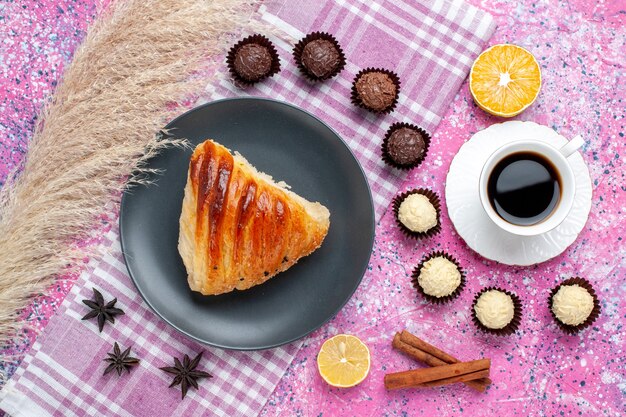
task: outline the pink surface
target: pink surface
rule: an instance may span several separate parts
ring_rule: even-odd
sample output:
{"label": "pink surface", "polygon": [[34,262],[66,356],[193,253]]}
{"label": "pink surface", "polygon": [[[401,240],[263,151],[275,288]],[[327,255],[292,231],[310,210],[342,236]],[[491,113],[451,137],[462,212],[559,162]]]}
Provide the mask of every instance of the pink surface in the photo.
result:
{"label": "pink surface", "polygon": [[[513,42],[529,48],[541,63],[544,86],[537,102],[517,119],[543,123],[569,138],[578,132],[585,137],[584,160],[589,164],[594,196],[589,222],[577,240],[563,255],[543,264],[527,268],[515,268],[487,261],[469,249],[454,231],[446,214],[443,219],[443,233],[429,241],[417,243],[407,240],[397,229],[392,215],[386,214],[378,228],[370,269],[354,297],[333,321],[308,339],[261,415],[351,415],[368,416],[391,415],[428,415],[461,416],[515,415],[616,416],[626,414],[626,381],[624,368],[626,267],[623,241],[626,200],[623,165],[626,97],[623,58],[626,47],[626,2],[615,2],[606,7],[596,2],[511,2],[486,0],[469,2],[488,10],[500,23],[491,43]],[[493,386],[482,395],[460,385],[437,389],[387,392],[381,383],[385,373],[416,367],[415,363],[391,349],[390,342],[394,332],[405,327],[462,359],[491,357]],[[443,195],[445,178],[450,162],[462,143],[477,131],[502,120],[484,114],[473,103],[465,83],[436,132],[426,162],[411,174],[402,189],[427,186]],[[342,332],[358,335],[370,348],[373,357],[370,375],[360,386],[345,390],[330,388],[319,377],[316,366],[316,354],[325,338]],[[602,315],[595,325],[576,336],[563,335],[552,321],[547,305],[548,291],[561,281],[576,274],[591,280],[602,302]],[[428,252],[442,248],[455,255],[467,271],[468,284],[458,299],[444,307],[426,304],[410,285],[410,271]],[[476,330],[470,320],[471,301],[476,291],[493,284],[514,291],[523,299],[524,311],[520,332],[510,337],[485,336]]]}
{"label": "pink surface", "polygon": [[[113,245],[107,248],[115,257],[105,257],[92,272],[82,274],[22,363],[0,393],[0,408],[15,415],[76,414],[76,404],[101,404],[105,395],[109,409],[121,415],[190,415],[198,405],[210,408],[216,415],[247,416],[259,413],[301,346],[303,341],[261,352],[234,352],[199,346],[181,335],[151,312],[134,287],[128,275],[120,272],[125,268],[119,249]],[[331,30],[339,23],[351,22],[334,32],[346,54],[346,70],[324,84],[310,85],[295,66],[286,64],[292,60],[292,46],[276,38],[278,52],[285,65],[280,73],[253,88],[239,89],[226,77],[211,88],[218,96],[263,95],[295,104],[321,117],[343,136],[361,163],[370,183],[375,210],[378,219],[408,173],[388,169],[379,157],[380,139],[389,125],[386,119],[409,120],[431,131],[435,129],[465,78],[473,61],[484,48],[497,26],[491,16],[459,0],[455,0],[456,11],[444,4],[434,8],[428,0],[413,1],[379,0],[371,5],[325,2],[323,11],[312,22],[298,22],[300,2],[271,1],[264,2],[259,19],[270,22],[285,21],[292,25],[278,23],[278,27],[301,31],[294,35],[299,38],[314,30]],[[392,65],[402,81],[404,90],[393,115],[376,117],[357,108],[350,101],[349,86],[361,65]],[[215,377],[181,403],[163,383],[159,402],[154,403],[154,376],[163,380],[164,374],[158,370],[166,354],[194,354],[202,349]],[[127,314],[116,320],[115,327],[99,334],[79,319],[84,306],[79,300],[92,286],[115,294]],[[102,387],[111,381],[94,370],[103,363],[98,355],[81,355],[86,348],[100,352],[110,349],[112,335],[125,346],[131,344],[142,364],[141,371],[134,371],[131,377],[116,381],[115,391]],[[376,54],[366,54],[373,40],[388,46],[387,50],[375,49]],[[134,406],[150,393],[150,403],[142,406],[142,412]],[[416,35],[405,31],[406,27],[419,27],[421,31]],[[26,403],[31,405],[30,411],[19,414]],[[103,275],[102,270],[118,272]],[[119,243],[116,234],[110,240]]]}
{"label": "pink surface", "polygon": [[[34,1],[6,2],[0,3],[0,114],[0,187],[4,184],[7,175],[19,165],[27,149],[38,114],[46,98],[50,96],[72,54],[85,35],[88,24],[92,21],[97,9],[95,1],[74,1],[70,0],[44,1]],[[42,331],[72,286],[78,276],[65,276],[54,283],[46,293],[37,297],[30,307],[22,313],[32,330],[17,336],[13,343],[3,349],[1,354],[15,356],[15,362],[0,363],[0,371],[8,375],[13,373],[22,356],[33,343],[38,333]]]}
{"label": "pink surface", "polygon": [[[595,2],[576,0],[571,2],[468,0],[493,14],[500,25],[491,43],[508,42],[524,45],[535,54],[542,67],[544,85],[538,101],[517,119],[545,123],[567,137],[580,132],[588,140],[584,153],[594,185],[594,199],[588,224],[574,244],[559,258],[531,268],[514,268],[488,262],[469,250],[454,232],[447,217],[443,217],[444,232],[430,241],[418,243],[406,240],[395,227],[391,216],[385,216],[378,228],[375,248],[369,271],[357,293],[333,321],[305,341],[307,346],[301,351],[266,406],[263,415],[466,415],[478,416],[494,414],[511,415],[620,415],[626,413],[626,381],[624,368],[626,267],[623,250],[625,194],[623,162],[626,108],[623,59],[626,48],[626,6],[623,1]],[[0,86],[0,182],[21,159],[32,130],[33,118],[53,86],[95,11],[92,0],[44,2],[32,1],[0,4],[2,48],[1,68],[4,78]],[[390,339],[394,331],[404,327],[463,359],[492,357],[494,386],[485,394],[477,394],[461,386],[418,391],[386,392],[382,386],[383,373],[412,367],[412,362],[390,348]],[[443,195],[445,175],[453,155],[471,134],[499,120],[487,116],[472,103],[465,84],[436,132],[426,162],[410,175],[403,189],[427,185]],[[318,377],[314,357],[324,339],[341,331],[360,336],[372,350],[372,373],[360,386],[347,390],[329,389]],[[602,315],[593,327],[574,337],[561,334],[551,320],[545,301],[550,289],[558,282],[575,274],[591,280],[602,302]],[[469,283],[459,299],[444,307],[431,307],[417,297],[408,280],[411,269],[425,254],[440,247],[455,255],[466,269]],[[485,285],[498,285],[516,292],[524,302],[525,312],[518,334],[504,339],[479,334],[469,321],[469,308],[473,294]],[[68,291],[71,282],[59,282],[47,297],[39,299],[27,314],[33,324],[44,323]]]}

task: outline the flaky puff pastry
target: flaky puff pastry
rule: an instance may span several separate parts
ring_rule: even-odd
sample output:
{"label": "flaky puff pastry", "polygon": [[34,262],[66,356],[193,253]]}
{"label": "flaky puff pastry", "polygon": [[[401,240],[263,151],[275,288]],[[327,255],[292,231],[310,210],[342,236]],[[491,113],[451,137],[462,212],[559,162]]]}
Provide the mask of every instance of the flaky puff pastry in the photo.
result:
{"label": "flaky puff pastry", "polygon": [[284,183],[275,183],[270,176],[258,171],[239,154],[232,155],[227,148],[211,140],[206,140],[195,148],[190,163],[182,208],[178,248],[187,271],[190,288],[205,295],[217,295],[235,290],[244,290],[264,282],[295,264],[299,259],[310,254],[320,246],[328,232],[330,212],[322,204],[309,202],[288,189]]}

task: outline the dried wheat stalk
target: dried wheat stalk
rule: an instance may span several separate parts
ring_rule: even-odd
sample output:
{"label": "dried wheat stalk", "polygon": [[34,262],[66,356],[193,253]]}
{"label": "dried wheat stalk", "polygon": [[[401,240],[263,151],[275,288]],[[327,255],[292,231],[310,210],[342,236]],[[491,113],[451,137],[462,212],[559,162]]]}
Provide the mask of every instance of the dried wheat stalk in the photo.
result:
{"label": "dried wheat stalk", "polygon": [[82,45],[77,51],[54,95],[44,110],[31,142],[20,176],[10,175],[0,194],[0,345],[4,343],[25,324],[18,321],[18,312],[26,306],[31,295],[43,292],[56,276],[80,265],[89,248],[74,244],[88,235],[97,217],[105,214],[107,202],[119,200],[124,178],[138,168],[145,170],[144,161],[172,142],[158,142],[155,136],[163,124],[182,110],[172,105],[198,93],[210,80],[198,75],[211,73],[206,69],[215,68],[232,39],[232,34],[248,25],[257,0],[126,0],[115,2],[91,27]]}

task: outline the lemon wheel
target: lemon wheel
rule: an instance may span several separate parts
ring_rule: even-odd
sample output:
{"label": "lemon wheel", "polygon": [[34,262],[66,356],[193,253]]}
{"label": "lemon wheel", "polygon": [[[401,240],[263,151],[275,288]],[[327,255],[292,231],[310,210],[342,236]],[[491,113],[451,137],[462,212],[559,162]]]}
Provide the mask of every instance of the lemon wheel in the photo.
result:
{"label": "lemon wheel", "polygon": [[321,348],[317,358],[318,369],[321,376],[327,383],[335,387],[340,387],[345,388],[354,386],[362,382],[369,373],[370,365],[370,352],[366,345],[359,339],[353,335],[339,334],[325,341]]}
{"label": "lemon wheel", "polygon": [[541,85],[541,74],[539,65],[533,55],[525,49],[515,45],[503,44],[493,46],[481,53],[472,66],[470,73],[470,91],[477,105],[490,114],[502,117],[512,117],[522,112],[534,102],[538,95]]}

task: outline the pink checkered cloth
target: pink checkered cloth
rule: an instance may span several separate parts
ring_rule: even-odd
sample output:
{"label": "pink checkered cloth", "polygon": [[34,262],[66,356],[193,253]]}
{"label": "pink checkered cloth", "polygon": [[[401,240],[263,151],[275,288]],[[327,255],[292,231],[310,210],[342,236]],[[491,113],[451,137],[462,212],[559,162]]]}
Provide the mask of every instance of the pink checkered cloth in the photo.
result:
{"label": "pink checkered cloth", "polygon": [[[178,333],[158,319],[142,300],[128,276],[120,250],[117,229],[107,235],[106,255],[82,274],[15,374],[0,393],[0,408],[14,416],[189,416],[212,415],[234,417],[258,414],[300,347],[300,342],[270,350],[255,352],[233,352],[203,346]],[[210,87],[212,98],[246,95],[265,96],[290,102],[315,114],[335,129],[349,145],[361,163],[370,183],[377,215],[379,220],[405,175],[385,166],[380,159],[380,142],[387,128],[396,121],[412,122],[433,133],[469,70],[471,64],[496,28],[491,16],[459,0],[340,0],[334,1],[282,0],[266,2],[260,9],[261,19],[282,29],[295,39],[317,30],[333,33],[342,45],[348,59],[346,67],[338,77],[320,84],[309,84],[299,73],[291,58],[291,45],[274,38],[282,60],[282,72],[269,80],[243,92],[226,81]],[[402,85],[398,108],[390,115],[376,116],[354,107],[349,101],[353,75],[366,66],[388,68],[399,74]],[[192,356],[201,351],[205,352],[199,368],[213,374],[214,378],[201,380],[199,391],[191,389],[182,402],[179,390],[167,389],[172,377],[157,368],[172,365],[172,357]],[[79,320],[88,310],[80,301],[92,297],[91,287],[100,289],[106,300],[118,297],[118,306],[127,312],[99,334],[95,322]],[[102,360],[111,349],[115,340],[122,348],[131,347],[132,355],[141,359],[140,365],[119,379],[115,374],[103,375],[105,364]]]}
{"label": "pink checkered cloth", "polygon": [[[467,75],[474,60],[480,53],[495,30],[495,22],[490,15],[460,0],[371,0],[301,1],[269,0],[260,8],[262,20],[283,30],[296,40],[313,31],[329,32],[335,36],[344,50],[347,60],[346,66],[339,76],[319,84],[308,83],[293,62],[292,45],[278,39],[273,39],[281,58],[281,73],[271,79],[242,91],[227,80],[211,88],[211,98],[235,97],[244,95],[263,96],[289,102],[314,114],[334,128],[349,146],[361,164],[368,178],[378,222],[406,176],[406,171],[391,169],[382,162],[380,147],[388,127],[395,122],[407,122],[420,126],[432,135]],[[369,67],[389,69],[397,73],[402,84],[398,105],[392,114],[379,116],[354,106],[349,98],[354,77],[360,70]]]}

